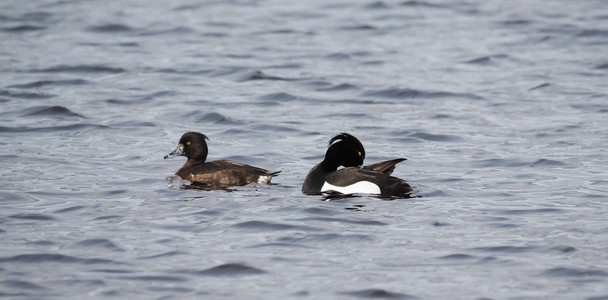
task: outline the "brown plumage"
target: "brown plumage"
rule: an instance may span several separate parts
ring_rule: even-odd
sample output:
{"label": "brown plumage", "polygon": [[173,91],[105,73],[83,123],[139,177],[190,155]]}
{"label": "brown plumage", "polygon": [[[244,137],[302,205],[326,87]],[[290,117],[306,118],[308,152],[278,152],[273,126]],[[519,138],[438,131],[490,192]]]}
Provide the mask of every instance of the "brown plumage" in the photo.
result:
{"label": "brown plumage", "polygon": [[199,132],[187,132],[181,137],[176,149],[164,157],[164,159],[175,156],[185,156],[189,159],[175,174],[183,179],[219,188],[224,188],[230,186],[240,186],[252,183],[270,183],[271,178],[275,176],[280,172],[270,172],[264,169],[233,161],[227,160],[221,160],[205,162],[208,152],[208,148],[205,140],[209,138]]}

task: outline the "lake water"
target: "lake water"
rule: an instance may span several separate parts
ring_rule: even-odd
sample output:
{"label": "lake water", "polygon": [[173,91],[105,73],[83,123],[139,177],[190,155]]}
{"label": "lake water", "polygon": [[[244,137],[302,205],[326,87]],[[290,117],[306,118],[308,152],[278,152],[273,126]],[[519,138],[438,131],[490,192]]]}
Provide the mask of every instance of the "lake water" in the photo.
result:
{"label": "lake water", "polygon": [[[0,296],[21,299],[80,299],[87,298],[146,299],[350,299],[357,298],[438,299],[608,299],[608,5],[604,0],[560,1],[274,1],[62,1],[7,1],[0,2]],[[355,197],[333,201],[301,194],[300,188],[308,170],[322,159],[329,139],[340,131],[356,135],[366,147],[368,163],[400,157],[409,159],[397,166],[394,175],[407,180],[419,192],[415,198],[387,201],[371,197]],[[251,185],[227,191],[190,190],[172,176],[186,159],[163,160],[185,131],[200,131],[209,136],[210,159],[231,159],[282,172],[271,185]]]}

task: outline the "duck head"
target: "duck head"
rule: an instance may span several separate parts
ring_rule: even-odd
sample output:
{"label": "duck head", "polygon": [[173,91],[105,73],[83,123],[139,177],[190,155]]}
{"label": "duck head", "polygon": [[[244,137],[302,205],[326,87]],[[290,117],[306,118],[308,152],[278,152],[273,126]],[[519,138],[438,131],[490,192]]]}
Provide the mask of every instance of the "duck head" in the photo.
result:
{"label": "duck head", "polygon": [[328,167],[335,170],[338,166],[351,167],[362,166],[365,156],[365,150],[361,142],[355,137],[347,133],[342,133],[333,137],[329,142],[329,147],[325,155],[324,164]]}
{"label": "duck head", "polygon": [[190,160],[194,160],[202,162],[206,160],[208,153],[208,149],[207,144],[205,140],[209,140],[205,135],[197,132],[188,132],[183,134],[179,141],[177,148],[173,151],[164,157],[164,159],[177,156],[186,156]]}

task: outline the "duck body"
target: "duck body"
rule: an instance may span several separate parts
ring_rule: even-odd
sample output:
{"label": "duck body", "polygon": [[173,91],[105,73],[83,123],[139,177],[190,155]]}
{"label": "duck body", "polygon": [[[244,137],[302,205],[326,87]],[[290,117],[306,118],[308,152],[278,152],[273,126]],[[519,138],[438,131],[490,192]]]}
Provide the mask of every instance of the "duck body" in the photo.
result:
{"label": "duck body", "polygon": [[[329,143],[330,144],[323,161],[310,170],[302,187],[302,191],[307,194],[335,193],[346,194],[373,194],[382,197],[408,197],[414,190],[404,180],[391,176],[396,164],[407,159],[401,158],[380,162],[362,167],[365,156],[364,147],[358,139],[347,133],[342,133],[332,138]],[[340,166],[346,167],[338,170]]]}
{"label": "duck body", "polygon": [[337,192],[343,194],[373,194],[382,197],[391,197],[406,196],[412,193],[412,187],[403,180],[386,174],[368,170],[363,168],[353,167],[347,167],[331,173],[325,178],[325,182],[321,189],[321,193],[326,193]]}
{"label": "duck body", "polygon": [[229,160],[219,160],[206,162],[208,152],[208,148],[206,142],[207,137],[201,133],[195,132],[187,132],[181,137],[176,149],[164,157],[165,159],[175,156],[185,156],[189,159],[175,174],[182,179],[218,188],[224,188],[230,186],[240,186],[252,183],[260,183],[265,184],[270,183],[271,179],[280,172],[270,172],[264,169]]}

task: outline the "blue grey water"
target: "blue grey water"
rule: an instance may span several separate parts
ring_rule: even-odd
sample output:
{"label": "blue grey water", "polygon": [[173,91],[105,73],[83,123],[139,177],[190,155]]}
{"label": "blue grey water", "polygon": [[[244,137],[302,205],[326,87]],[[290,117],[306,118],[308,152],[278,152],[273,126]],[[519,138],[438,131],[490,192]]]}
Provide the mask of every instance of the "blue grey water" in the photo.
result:
{"label": "blue grey water", "polygon": [[[608,6],[604,0],[560,1],[391,0],[377,1],[180,0],[176,1],[6,1],[0,4],[0,296],[19,299],[128,299],[287,299],[415,298],[420,299],[608,299]],[[400,157],[409,159],[397,166],[394,175],[407,180],[418,192],[416,198],[388,201],[366,196],[327,201],[321,196],[304,196],[299,189],[308,170],[322,159],[329,139],[339,132],[351,132],[366,145],[368,163]],[[162,160],[174,148],[181,134],[192,129],[209,135],[210,159],[231,159],[282,172],[273,185],[251,185],[227,191],[204,191],[184,188],[184,183],[172,176],[186,159]]]}

